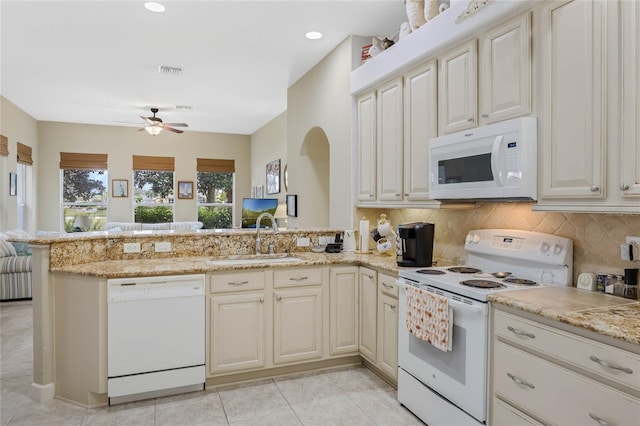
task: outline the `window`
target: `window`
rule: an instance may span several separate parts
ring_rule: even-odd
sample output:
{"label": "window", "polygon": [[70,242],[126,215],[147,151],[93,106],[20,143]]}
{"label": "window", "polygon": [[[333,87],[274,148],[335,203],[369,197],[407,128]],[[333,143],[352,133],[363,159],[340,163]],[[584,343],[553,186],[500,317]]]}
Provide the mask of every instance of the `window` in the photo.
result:
{"label": "window", "polygon": [[62,193],[62,208],[63,228],[65,232],[77,232],[102,230],[107,219],[108,181],[107,162],[107,154],[101,154],[65,153],[61,151],[60,158]]}
{"label": "window", "polygon": [[[30,222],[29,212],[33,211],[32,196],[32,167],[33,163],[32,156],[32,148],[19,142],[17,144],[17,220],[17,228],[29,232]],[[33,225],[31,220],[31,225]]]}
{"label": "window", "polygon": [[198,220],[203,223],[203,229],[227,229],[233,227],[234,207],[234,181],[235,165],[234,160],[227,160],[205,159],[197,158],[197,198]]}
{"label": "window", "polygon": [[161,157],[139,156],[133,155],[133,181],[134,221],[141,223],[164,223],[173,221],[174,211],[174,173],[175,163],[173,157]]}

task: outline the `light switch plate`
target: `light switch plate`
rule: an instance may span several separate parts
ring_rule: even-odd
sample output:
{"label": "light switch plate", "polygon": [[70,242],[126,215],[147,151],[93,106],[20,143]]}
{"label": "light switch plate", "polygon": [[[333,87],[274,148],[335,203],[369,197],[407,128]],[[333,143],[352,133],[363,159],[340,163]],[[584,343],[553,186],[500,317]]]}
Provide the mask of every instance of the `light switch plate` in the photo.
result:
{"label": "light switch plate", "polygon": [[308,247],[310,244],[310,238],[306,237],[300,237],[302,238],[297,238],[297,247]]}
{"label": "light switch plate", "polygon": [[124,253],[138,253],[141,251],[141,247],[140,243],[124,243],[123,245],[123,249]]}
{"label": "light switch plate", "polygon": [[169,242],[158,242],[154,244],[155,250],[155,252],[171,252],[171,243]]}

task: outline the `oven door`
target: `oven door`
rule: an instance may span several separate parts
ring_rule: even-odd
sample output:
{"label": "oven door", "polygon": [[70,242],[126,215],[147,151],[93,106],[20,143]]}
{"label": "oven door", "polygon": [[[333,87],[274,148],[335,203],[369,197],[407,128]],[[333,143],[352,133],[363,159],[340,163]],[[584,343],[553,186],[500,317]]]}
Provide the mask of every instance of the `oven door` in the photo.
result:
{"label": "oven door", "polygon": [[481,422],[486,421],[487,391],[488,313],[488,304],[465,298],[442,290],[427,287],[437,294],[447,297],[453,310],[453,335],[452,351],[444,352],[413,336],[406,327],[407,304],[404,288],[409,284],[402,278],[398,280],[399,292],[399,322],[398,345],[398,362],[400,367],[439,394]]}

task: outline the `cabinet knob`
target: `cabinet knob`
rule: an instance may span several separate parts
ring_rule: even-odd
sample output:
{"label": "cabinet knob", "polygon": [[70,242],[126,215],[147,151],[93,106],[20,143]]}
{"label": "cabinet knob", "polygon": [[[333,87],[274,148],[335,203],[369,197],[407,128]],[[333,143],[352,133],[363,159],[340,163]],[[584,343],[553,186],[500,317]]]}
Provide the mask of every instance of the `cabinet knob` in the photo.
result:
{"label": "cabinet knob", "polygon": [[369,198],[373,198],[375,196],[373,194],[369,194]]}
{"label": "cabinet knob", "polygon": [[276,300],[279,301],[283,298],[279,295],[276,295]]}
{"label": "cabinet knob", "polygon": [[594,184],[589,188],[591,192],[598,192],[600,189],[601,188],[597,185]]}
{"label": "cabinet knob", "polygon": [[508,326],[507,329],[513,333],[519,336],[526,337],[530,338],[535,339],[536,336],[532,333],[527,332],[516,329],[514,327],[510,326]]}
{"label": "cabinet knob", "polygon": [[619,187],[621,189],[619,190],[625,191],[629,190],[630,186],[627,184],[623,182],[624,183],[621,183]]}
{"label": "cabinet knob", "polygon": [[396,310],[396,305],[390,305],[390,307],[392,310]]}
{"label": "cabinet knob", "polygon": [[475,121],[474,118],[468,118],[468,120],[467,121],[471,123]]}
{"label": "cabinet knob", "polygon": [[405,193],[404,196],[407,197],[409,196],[409,193]]}
{"label": "cabinet knob", "polygon": [[483,118],[487,118],[490,116],[488,114],[484,114],[483,112],[482,116]]}
{"label": "cabinet knob", "polygon": [[599,425],[604,426],[609,426],[610,424],[602,419],[600,417],[593,413],[589,413],[589,416],[596,421]]}
{"label": "cabinet knob", "polygon": [[260,298],[259,301],[260,303],[264,303],[264,298]]}

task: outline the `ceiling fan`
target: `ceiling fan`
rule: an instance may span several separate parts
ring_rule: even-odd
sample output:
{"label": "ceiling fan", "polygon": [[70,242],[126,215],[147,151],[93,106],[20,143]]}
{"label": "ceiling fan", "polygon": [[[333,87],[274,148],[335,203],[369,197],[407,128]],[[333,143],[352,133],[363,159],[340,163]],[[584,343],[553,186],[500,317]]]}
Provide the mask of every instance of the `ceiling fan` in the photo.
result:
{"label": "ceiling fan", "polygon": [[153,115],[152,117],[139,116],[146,123],[145,127],[139,129],[139,131],[145,130],[149,134],[154,136],[160,134],[163,130],[167,130],[176,133],[183,133],[183,130],[176,129],[173,127],[188,127],[187,123],[163,123],[162,118],[156,117],[156,113],[159,111],[158,108],[150,108]]}

